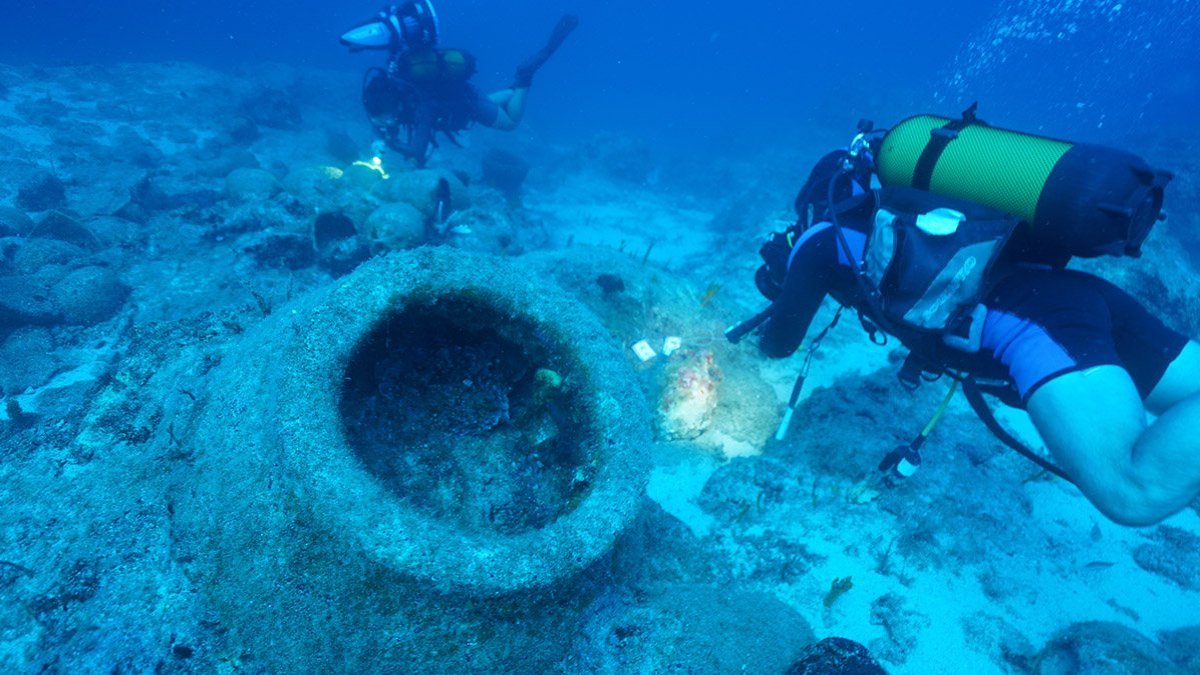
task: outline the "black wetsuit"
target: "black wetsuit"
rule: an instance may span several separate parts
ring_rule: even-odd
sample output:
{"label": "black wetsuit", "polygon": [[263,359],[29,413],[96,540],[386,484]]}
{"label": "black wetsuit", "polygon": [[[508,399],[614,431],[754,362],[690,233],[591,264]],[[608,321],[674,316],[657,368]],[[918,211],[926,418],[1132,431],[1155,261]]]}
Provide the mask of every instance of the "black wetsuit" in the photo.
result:
{"label": "black wetsuit", "polygon": [[[1187,337],[1167,327],[1132,297],[1106,280],[1078,271],[1043,267],[1015,266],[994,286],[984,301],[989,311],[984,324],[980,354],[969,356],[942,346],[944,361],[984,376],[1008,378],[1023,404],[1039,386],[1060,375],[1101,365],[1117,365],[1127,370],[1142,396],[1147,396],[1188,341]],[[760,349],[770,357],[786,357],[798,349],[826,293],[845,305],[860,306],[862,297],[846,254],[830,223],[819,223],[805,231],[793,246],[781,295],[774,302],[772,315],[761,331]],[[852,255],[861,259],[865,245],[867,225],[851,221],[842,225]]]}
{"label": "black wetsuit", "polygon": [[500,114],[499,106],[480,93],[470,82],[454,82],[421,84],[401,82],[406,94],[399,109],[388,124],[376,127],[376,131],[391,149],[413,159],[422,166],[427,159],[437,132],[454,133],[463,130],[472,123],[494,126]]}

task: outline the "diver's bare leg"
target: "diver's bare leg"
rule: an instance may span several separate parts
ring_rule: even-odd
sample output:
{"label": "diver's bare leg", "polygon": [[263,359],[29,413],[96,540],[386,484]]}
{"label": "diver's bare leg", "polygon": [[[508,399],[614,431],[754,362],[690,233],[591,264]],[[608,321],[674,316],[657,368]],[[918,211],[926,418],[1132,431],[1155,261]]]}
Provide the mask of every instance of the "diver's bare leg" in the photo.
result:
{"label": "diver's bare leg", "polygon": [[1114,366],[1102,366],[1061,376],[1043,385],[1030,397],[1028,411],[1050,451],[1096,508],[1117,523],[1134,526],[1152,525],[1181,510],[1200,493],[1200,435],[1195,431],[1200,424],[1200,393],[1192,370],[1200,361],[1200,351],[1191,343],[1170,367],[1148,400],[1158,405],[1173,403],[1152,425],[1147,426],[1144,408],[1135,386],[1125,369]]}
{"label": "diver's bare leg", "polygon": [[498,91],[487,97],[499,107],[499,113],[496,121],[492,127],[501,130],[513,130],[519,125],[524,115],[528,88],[513,88]]}
{"label": "diver's bare leg", "polygon": [[1174,360],[1145,401],[1146,409],[1157,415],[1161,415],[1177,404],[1200,393],[1200,344],[1192,341],[1187,344],[1178,357]]}

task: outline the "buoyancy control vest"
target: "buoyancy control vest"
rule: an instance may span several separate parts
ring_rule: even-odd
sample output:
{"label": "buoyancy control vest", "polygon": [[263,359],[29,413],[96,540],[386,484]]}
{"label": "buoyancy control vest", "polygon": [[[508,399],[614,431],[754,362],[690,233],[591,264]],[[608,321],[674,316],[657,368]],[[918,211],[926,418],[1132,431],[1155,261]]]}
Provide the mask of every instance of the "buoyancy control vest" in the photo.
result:
{"label": "buoyancy control vest", "polygon": [[928,341],[940,339],[941,343],[963,352],[978,352],[986,309],[981,303],[997,277],[996,272],[1010,239],[1021,222],[1015,217],[981,204],[909,188],[887,187],[879,189],[873,224],[863,255],[860,283],[867,302],[863,310],[876,324],[900,338],[910,349],[931,352]]}

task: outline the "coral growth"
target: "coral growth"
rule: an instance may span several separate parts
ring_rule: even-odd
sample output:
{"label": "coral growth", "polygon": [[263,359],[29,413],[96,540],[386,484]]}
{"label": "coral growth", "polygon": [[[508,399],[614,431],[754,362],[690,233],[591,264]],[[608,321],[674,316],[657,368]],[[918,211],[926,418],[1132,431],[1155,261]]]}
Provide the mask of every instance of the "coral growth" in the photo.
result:
{"label": "coral growth", "polygon": [[830,608],[840,597],[853,588],[852,576],[836,577],[831,583],[830,588],[823,600],[823,604],[826,608]]}
{"label": "coral growth", "polygon": [[712,351],[687,351],[665,371],[667,380],[659,412],[659,429],[667,438],[675,440],[693,439],[701,435],[710,426],[718,401],[718,389],[721,379],[721,374],[715,363]]}

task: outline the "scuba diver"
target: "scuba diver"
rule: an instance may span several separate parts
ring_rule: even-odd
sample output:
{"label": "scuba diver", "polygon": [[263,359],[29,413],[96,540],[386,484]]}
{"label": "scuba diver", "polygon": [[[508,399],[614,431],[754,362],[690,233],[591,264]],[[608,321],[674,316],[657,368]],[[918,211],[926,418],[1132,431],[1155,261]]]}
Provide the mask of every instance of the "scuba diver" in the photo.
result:
{"label": "scuba diver", "polygon": [[469,81],[476,71],[475,58],[464,50],[439,48],[439,21],[430,0],[415,0],[386,8],[376,17],[344,33],[339,40],[352,51],[388,50],[387,68],[372,68],[365,74],[361,99],[375,132],[386,146],[424,166],[440,132],[457,145],[456,135],[474,122],[501,130],[515,130],[523,117],[528,91],[537,72],[553,55],[579,23],[574,15],[566,15],[561,18],[544,47],[518,67],[511,86],[484,97]]}
{"label": "scuba diver", "polygon": [[[1072,483],[1109,519],[1128,526],[1152,525],[1188,506],[1200,492],[1200,344],[1168,327],[1123,290],[1101,278],[1065,267],[1071,256],[1137,255],[1153,223],[1161,218],[1163,191],[1172,174],[1151,169],[1136,155],[1101,146],[1069,143],[991,127],[976,118],[974,105],[958,120],[926,115],[910,118],[883,132],[864,121],[849,149],[832,152],[818,161],[796,199],[799,222],[763,245],[756,285],[773,304],[757,316],[726,331],[733,343],[757,329],[765,356],[783,358],[797,351],[827,293],[843,306],[855,311],[877,345],[893,335],[911,352],[899,375],[910,386],[947,374],[953,382],[940,411],[913,443],[891,452],[878,467],[892,476],[907,476],[920,465],[919,447],[958,386],[962,386],[972,407],[1003,442],[1022,451],[1021,444],[998,425],[980,394],[986,392],[1027,411],[1056,465],[1024,449],[1022,453]],[[812,341],[777,438],[782,439],[822,330]],[[1148,424],[1147,410],[1158,418]]]}

